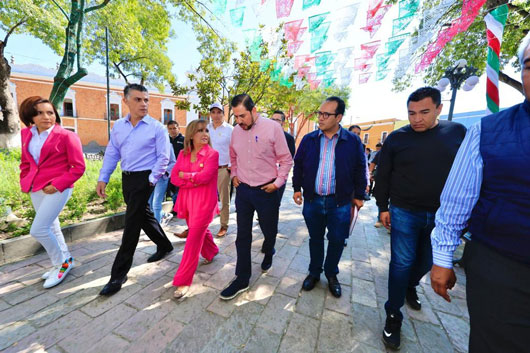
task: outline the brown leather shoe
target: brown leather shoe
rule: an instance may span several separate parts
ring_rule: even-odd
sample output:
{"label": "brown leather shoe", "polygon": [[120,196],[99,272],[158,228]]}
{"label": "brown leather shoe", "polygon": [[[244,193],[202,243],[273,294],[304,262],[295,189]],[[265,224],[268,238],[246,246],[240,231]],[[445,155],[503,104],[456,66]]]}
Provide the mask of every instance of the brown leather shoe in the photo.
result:
{"label": "brown leather shoe", "polygon": [[224,237],[227,233],[227,231],[228,227],[221,227],[219,231],[216,235],[218,237]]}
{"label": "brown leather shoe", "polygon": [[189,229],[187,229],[181,233],[175,233],[173,234],[179,238],[183,239],[187,238],[189,231]]}

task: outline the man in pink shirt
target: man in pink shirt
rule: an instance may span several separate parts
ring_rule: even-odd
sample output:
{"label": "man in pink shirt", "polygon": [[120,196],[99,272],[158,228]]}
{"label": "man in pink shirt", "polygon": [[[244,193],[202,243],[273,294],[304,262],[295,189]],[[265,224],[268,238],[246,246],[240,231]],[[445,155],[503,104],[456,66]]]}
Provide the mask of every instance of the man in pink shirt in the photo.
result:
{"label": "man in pink shirt", "polygon": [[282,127],[274,121],[259,116],[254,103],[248,94],[239,94],[232,99],[231,104],[237,124],[233,131],[230,146],[231,175],[233,184],[237,189],[235,204],[237,211],[237,229],[236,248],[237,252],[236,277],[220,294],[220,299],[227,300],[235,298],[238,294],[248,289],[249,281],[251,274],[251,257],[252,227],[255,210],[258,214],[260,226],[264,235],[264,240],[262,249],[265,255],[261,267],[263,272],[267,272],[271,268],[278,226],[279,206],[279,189],[286,181],[293,162],[292,158],[285,139]]}

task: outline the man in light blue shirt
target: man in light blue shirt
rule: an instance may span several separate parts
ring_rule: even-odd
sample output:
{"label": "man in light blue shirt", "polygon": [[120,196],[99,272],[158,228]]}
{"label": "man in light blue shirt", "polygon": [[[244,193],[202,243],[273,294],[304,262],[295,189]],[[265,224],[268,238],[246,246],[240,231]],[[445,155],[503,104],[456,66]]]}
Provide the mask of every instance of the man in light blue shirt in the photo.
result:
{"label": "man in light blue shirt", "polygon": [[121,161],[123,194],[126,205],[125,225],[121,245],[112,267],[110,280],[101,291],[99,295],[112,295],[121,289],[121,285],[127,280],[127,274],[132,264],[134,253],[138,242],[141,228],[146,234],[157,246],[157,252],[150,257],[147,262],[153,262],[161,259],[168,253],[174,249],[148,205],[148,201],[156,183],[166,172],[168,165],[170,153],[170,144],[164,125],[148,115],[148,107],[149,99],[147,90],[143,85],[131,84],[125,87],[123,103],[128,106],[130,114],[123,118],[116,121],[111,132],[110,140],[107,146],[96,189],[98,196],[106,198],[105,188],[118,162]]}

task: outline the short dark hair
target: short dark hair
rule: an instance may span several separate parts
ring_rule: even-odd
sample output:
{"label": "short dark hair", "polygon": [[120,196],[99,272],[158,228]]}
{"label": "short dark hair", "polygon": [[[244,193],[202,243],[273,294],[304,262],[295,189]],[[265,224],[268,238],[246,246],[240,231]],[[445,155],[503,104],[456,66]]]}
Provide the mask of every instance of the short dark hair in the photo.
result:
{"label": "short dark hair", "polygon": [[441,103],[441,93],[437,88],[431,87],[422,87],[413,92],[408,98],[407,102],[407,106],[411,101],[413,102],[417,102],[430,97],[437,108]]}
{"label": "short dark hair", "polygon": [[285,113],[284,115],[283,111],[277,110],[273,112],[273,116],[274,114],[278,114],[281,115],[282,119],[282,122],[284,122],[286,118]]}
{"label": "short dark hair", "polygon": [[167,126],[173,125],[177,125],[178,128],[179,126],[178,122],[174,120],[171,120],[167,122]]}
{"label": "short dark hair", "polygon": [[357,129],[362,130],[359,125],[353,125],[349,127],[348,130],[348,131],[352,132],[354,130],[352,129],[359,128]]}
{"label": "short dark hair", "polygon": [[144,86],[140,84],[132,83],[134,84],[127,84],[124,88],[124,96],[126,99],[128,95],[131,90],[134,90],[142,92],[148,92],[147,88]]}
{"label": "short dark hair", "polygon": [[331,96],[326,99],[326,102],[335,102],[337,103],[337,107],[335,113],[338,115],[344,115],[345,109],[345,102],[339,97],[335,96]]}
{"label": "short dark hair", "polygon": [[23,101],[20,106],[19,111],[19,116],[22,122],[28,127],[34,124],[33,118],[38,115],[36,107],[38,104],[45,103],[49,103],[52,107],[55,114],[56,123],[61,123],[60,117],[56,108],[49,100],[39,96],[30,96]]}
{"label": "short dark hair", "polygon": [[377,147],[382,147],[382,144],[381,143],[377,143],[376,146]]}
{"label": "short dark hair", "polygon": [[248,94],[244,93],[245,94],[240,94],[233,97],[231,101],[231,107],[236,107],[242,104],[246,109],[246,110],[251,111],[255,106],[255,105],[252,99]]}

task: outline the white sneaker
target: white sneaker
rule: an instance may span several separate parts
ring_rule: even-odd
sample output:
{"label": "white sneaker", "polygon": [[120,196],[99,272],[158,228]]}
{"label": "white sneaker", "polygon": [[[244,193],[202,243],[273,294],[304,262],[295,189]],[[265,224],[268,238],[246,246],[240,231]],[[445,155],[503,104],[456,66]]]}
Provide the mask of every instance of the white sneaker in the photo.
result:
{"label": "white sneaker", "polygon": [[62,265],[57,267],[50,271],[46,280],[43,286],[45,288],[51,288],[57,285],[62,282],[70,271],[74,266],[74,260],[71,256],[69,259],[65,261]]}
{"label": "white sneaker", "polygon": [[52,272],[54,268],[53,268],[49,270],[44,273],[43,274],[41,277],[41,279],[46,280],[49,276],[51,272]]}
{"label": "white sneaker", "polygon": [[162,216],[161,225],[162,227],[166,227],[170,221],[173,217],[173,214],[169,213],[165,213],[163,217]]}

